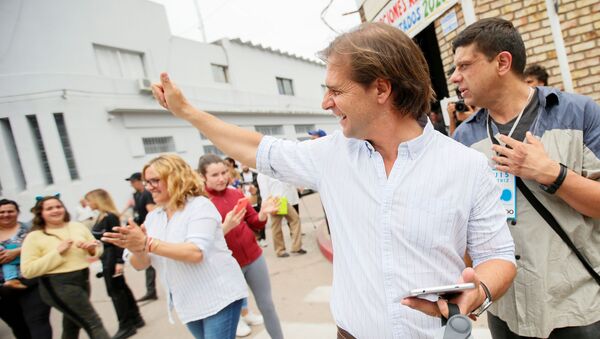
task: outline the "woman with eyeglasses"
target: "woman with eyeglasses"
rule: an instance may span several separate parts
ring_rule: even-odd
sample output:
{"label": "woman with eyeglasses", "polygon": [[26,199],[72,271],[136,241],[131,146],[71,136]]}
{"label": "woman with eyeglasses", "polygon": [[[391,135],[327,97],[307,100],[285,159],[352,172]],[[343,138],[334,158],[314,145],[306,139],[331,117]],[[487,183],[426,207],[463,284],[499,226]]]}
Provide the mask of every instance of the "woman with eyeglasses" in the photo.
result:
{"label": "woman with eyeglasses", "polygon": [[[123,273],[124,264],[122,256],[123,249],[110,243],[104,243],[104,252],[100,258],[103,266],[102,271],[106,286],[107,292],[111,299],[116,312],[119,325],[119,329],[112,339],[122,339],[130,337],[136,334],[138,328],[145,326],[135,299],[125,280]],[[120,222],[117,209],[109,193],[103,189],[96,189],[89,192],[85,195],[85,199],[92,210],[99,212],[92,228],[92,233],[96,239],[100,239],[105,232],[110,232],[114,226],[120,226]]]}
{"label": "woman with eyeglasses", "polygon": [[43,301],[63,313],[63,339],[78,338],[80,329],[84,329],[91,339],[103,339],[110,338],[100,318],[94,309],[90,301],[89,267],[90,263],[89,258],[101,256],[103,248],[102,244],[94,238],[89,229],[83,224],[70,221],[70,216],[58,196],[46,196],[38,200],[32,210],[34,216],[32,230],[24,240],[21,255],[21,270],[24,277],[29,278],[39,277],[40,294]]}
{"label": "woman with eyeglasses", "polygon": [[208,200],[199,176],[183,159],[176,155],[162,155],[147,163],[142,171],[144,183],[158,207],[148,214],[143,225],[139,227],[131,219],[128,226],[113,228],[114,232],[106,232],[101,240],[126,248],[125,256],[134,268],[142,270],[152,264],[156,269],[165,287],[170,321],[172,307],[176,311],[180,320],[184,323],[195,338],[217,338],[234,339],[241,308],[241,300],[247,296],[247,290],[242,273],[227,247],[221,226],[221,218],[215,206]]}

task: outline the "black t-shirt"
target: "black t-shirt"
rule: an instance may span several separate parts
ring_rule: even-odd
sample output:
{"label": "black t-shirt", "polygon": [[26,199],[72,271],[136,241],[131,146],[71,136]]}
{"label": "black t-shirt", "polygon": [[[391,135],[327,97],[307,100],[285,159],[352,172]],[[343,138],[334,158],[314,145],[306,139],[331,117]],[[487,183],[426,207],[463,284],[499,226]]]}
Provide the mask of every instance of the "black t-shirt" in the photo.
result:
{"label": "black t-shirt", "polygon": [[[539,105],[539,99],[537,94],[538,90],[534,88],[534,92],[531,100],[526,107],[520,120],[515,130],[511,136],[514,140],[522,141],[525,139],[525,135],[537,117]],[[504,135],[508,135],[514,124],[517,118],[516,116],[515,118],[505,124],[500,124],[494,121],[494,123],[497,127],[499,132]]]}
{"label": "black t-shirt", "polygon": [[[100,240],[105,231],[106,232],[111,231],[114,226],[120,226],[120,221],[116,214],[111,213],[107,213],[103,218],[95,223],[91,231],[96,239]],[[122,255],[123,249],[117,246],[104,242],[104,252],[101,257],[104,264],[113,265],[117,263],[123,263]]]}
{"label": "black t-shirt", "polygon": [[107,213],[101,220],[97,221],[92,227],[91,231],[94,236],[97,240],[101,240],[103,233],[107,232],[112,231],[112,227],[116,226],[120,226],[120,220],[115,214],[111,213]]}
{"label": "black t-shirt", "polygon": [[149,212],[146,207],[149,204],[155,204],[152,197],[151,193],[145,190],[141,192],[135,192],[133,196],[134,196],[134,200],[135,204],[134,208],[135,216],[134,220],[139,226],[144,222],[146,217]]}

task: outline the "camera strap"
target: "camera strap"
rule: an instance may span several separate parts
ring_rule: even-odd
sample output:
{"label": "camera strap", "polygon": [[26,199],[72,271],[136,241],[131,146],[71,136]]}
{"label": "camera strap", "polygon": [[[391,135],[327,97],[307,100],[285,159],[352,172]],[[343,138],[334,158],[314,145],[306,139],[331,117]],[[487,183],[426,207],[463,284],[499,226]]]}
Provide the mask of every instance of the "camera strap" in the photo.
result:
{"label": "camera strap", "polygon": [[600,276],[593,268],[587,259],[576,247],[567,234],[547,208],[540,202],[526,185],[520,177],[517,177],[517,185],[520,190],[528,201],[560,237],[574,253],[595,281],[600,285]]}
{"label": "camera strap", "polygon": [[457,304],[452,303],[448,302],[447,304],[449,313],[447,318],[443,316],[441,318],[441,322],[442,326],[446,326],[447,323],[449,319],[456,315],[461,315],[460,310]]}
{"label": "camera strap", "polygon": [[[563,241],[575,254],[579,260],[595,281],[600,285],[600,276],[593,268],[587,259],[578,249],[558,222],[550,212],[535,196],[520,177],[516,177],[516,185],[531,205],[538,213],[544,219]],[[497,139],[489,136],[493,144],[500,145]],[[488,135],[491,135],[490,127],[488,123]],[[518,120],[516,120],[515,127],[518,122]],[[514,125],[513,130],[514,132]]]}

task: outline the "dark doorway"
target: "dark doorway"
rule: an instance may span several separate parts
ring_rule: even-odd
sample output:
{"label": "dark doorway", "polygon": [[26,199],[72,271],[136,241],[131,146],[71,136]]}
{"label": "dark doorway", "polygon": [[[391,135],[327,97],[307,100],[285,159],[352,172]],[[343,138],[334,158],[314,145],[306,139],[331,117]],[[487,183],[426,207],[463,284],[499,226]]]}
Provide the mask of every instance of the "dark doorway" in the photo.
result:
{"label": "dark doorway", "polygon": [[432,105],[432,109],[439,112],[439,100],[449,96],[445,73],[444,71],[434,25],[432,22],[426,28],[416,35],[413,39],[420,47],[427,61],[430,73],[433,88],[436,95],[436,100]]}

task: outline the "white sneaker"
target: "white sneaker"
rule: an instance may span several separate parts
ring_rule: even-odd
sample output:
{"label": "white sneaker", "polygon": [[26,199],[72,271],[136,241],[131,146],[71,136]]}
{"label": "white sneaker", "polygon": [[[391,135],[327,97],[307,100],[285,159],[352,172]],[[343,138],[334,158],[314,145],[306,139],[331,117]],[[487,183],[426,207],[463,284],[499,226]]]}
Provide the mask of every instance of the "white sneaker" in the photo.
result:
{"label": "white sneaker", "polygon": [[251,329],[241,316],[240,318],[237,327],[236,332],[236,336],[239,337],[245,337],[251,334]]}
{"label": "white sneaker", "polygon": [[268,246],[268,244],[266,240],[264,239],[260,239],[258,242],[260,247],[264,248]]}
{"label": "white sneaker", "polygon": [[263,316],[259,314],[253,314],[250,310],[246,316],[242,316],[243,320],[249,325],[251,326],[262,325],[264,322]]}

